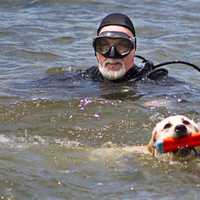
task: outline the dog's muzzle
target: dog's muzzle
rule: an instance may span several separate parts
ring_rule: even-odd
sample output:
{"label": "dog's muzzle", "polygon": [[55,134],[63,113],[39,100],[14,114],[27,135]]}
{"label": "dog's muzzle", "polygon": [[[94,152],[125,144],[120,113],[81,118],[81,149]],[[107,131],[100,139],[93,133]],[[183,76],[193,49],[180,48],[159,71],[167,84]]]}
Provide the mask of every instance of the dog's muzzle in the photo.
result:
{"label": "dog's muzzle", "polygon": [[175,132],[174,136],[177,138],[186,136],[187,135],[188,135],[187,127],[186,126],[181,124],[182,125],[177,125],[175,128]]}

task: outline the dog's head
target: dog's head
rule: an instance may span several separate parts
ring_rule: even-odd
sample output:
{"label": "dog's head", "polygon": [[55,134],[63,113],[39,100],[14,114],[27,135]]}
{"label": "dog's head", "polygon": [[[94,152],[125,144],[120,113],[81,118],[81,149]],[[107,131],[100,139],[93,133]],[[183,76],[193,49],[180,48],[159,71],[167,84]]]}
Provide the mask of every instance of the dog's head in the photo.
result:
{"label": "dog's head", "polygon": [[[159,153],[155,148],[154,146],[156,141],[159,139],[164,139],[169,137],[179,139],[177,138],[182,138],[186,136],[190,135],[195,132],[199,132],[199,128],[197,124],[195,122],[188,118],[182,115],[178,115],[174,116],[171,116],[167,118],[166,118],[157,124],[152,133],[152,135],[150,141],[148,145],[148,149],[152,154],[153,156],[158,157]],[[184,154],[184,153],[188,155],[191,153],[190,149],[188,149],[184,148],[186,149],[181,149],[175,152],[171,153],[170,153],[172,157],[173,160],[173,157],[178,157]]]}

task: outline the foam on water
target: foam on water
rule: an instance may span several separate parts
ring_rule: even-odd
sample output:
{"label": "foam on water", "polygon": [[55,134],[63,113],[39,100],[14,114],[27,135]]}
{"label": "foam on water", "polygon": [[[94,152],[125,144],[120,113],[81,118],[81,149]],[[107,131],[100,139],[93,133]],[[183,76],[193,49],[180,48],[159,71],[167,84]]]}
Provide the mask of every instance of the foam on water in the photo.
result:
{"label": "foam on water", "polygon": [[71,148],[78,148],[83,146],[84,145],[79,142],[75,141],[70,141],[64,138],[43,137],[41,136],[32,136],[18,137],[14,136],[8,137],[4,135],[0,135],[0,144],[1,144],[0,148],[15,149],[19,149],[23,150],[29,148],[34,147],[36,148],[40,146],[46,147],[49,145],[56,145],[60,147]]}

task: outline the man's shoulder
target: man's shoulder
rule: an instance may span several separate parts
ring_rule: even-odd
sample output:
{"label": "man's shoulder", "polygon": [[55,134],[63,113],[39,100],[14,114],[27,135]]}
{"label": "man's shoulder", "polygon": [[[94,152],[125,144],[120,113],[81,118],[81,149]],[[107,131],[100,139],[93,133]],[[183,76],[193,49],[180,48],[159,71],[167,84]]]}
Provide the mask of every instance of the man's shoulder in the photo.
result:
{"label": "man's shoulder", "polygon": [[99,71],[97,66],[92,66],[88,68],[84,71],[84,73],[89,74],[99,73],[97,72]]}
{"label": "man's shoulder", "polygon": [[89,67],[89,68],[85,70],[80,73],[81,77],[85,79],[90,79],[96,81],[103,81],[104,79],[97,66],[93,66]]}
{"label": "man's shoulder", "polygon": [[164,68],[160,68],[162,69],[157,69],[152,71],[149,73],[148,73],[147,77],[152,80],[156,80],[154,81],[158,80],[161,80],[167,77],[168,77],[168,70]]}
{"label": "man's shoulder", "polygon": [[163,68],[159,69],[152,70],[152,68],[148,66],[145,65],[142,67],[135,65],[134,67],[130,69],[126,75],[128,78],[129,79],[137,81],[140,80],[149,79],[155,81],[161,80],[167,77],[168,77],[168,70]]}

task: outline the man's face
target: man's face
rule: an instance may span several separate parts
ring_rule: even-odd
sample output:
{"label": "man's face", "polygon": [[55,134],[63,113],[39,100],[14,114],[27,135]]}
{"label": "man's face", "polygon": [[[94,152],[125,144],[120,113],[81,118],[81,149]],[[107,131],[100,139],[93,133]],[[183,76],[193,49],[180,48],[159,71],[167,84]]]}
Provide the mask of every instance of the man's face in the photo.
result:
{"label": "man's face", "polygon": [[[97,60],[99,64],[98,66],[100,71],[104,77],[111,80],[115,80],[120,78],[124,76],[126,73],[134,64],[135,49],[132,49],[129,54],[122,58],[109,58],[97,52],[96,51]],[[104,32],[109,31],[115,31],[124,33],[130,37],[131,39],[133,36],[133,35],[131,31],[125,27],[119,26],[109,25],[111,26],[106,26],[102,28],[99,34],[99,35]],[[112,44],[115,43],[115,39],[110,38],[106,38],[106,43]]]}

